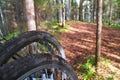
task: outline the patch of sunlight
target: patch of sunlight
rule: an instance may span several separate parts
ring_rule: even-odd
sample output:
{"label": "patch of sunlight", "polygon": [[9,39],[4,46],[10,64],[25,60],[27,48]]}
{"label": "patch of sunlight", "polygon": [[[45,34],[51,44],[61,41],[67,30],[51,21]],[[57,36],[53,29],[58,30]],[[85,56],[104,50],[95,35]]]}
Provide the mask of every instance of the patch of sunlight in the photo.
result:
{"label": "patch of sunlight", "polygon": [[76,46],[80,48],[81,49],[85,49],[90,50],[92,49],[88,46],[83,45],[73,44]]}
{"label": "patch of sunlight", "polygon": [[102,60],[101,63],[105,65],[107,67],[113,72],[119,71],[119,69],[114,66],[107,60]]}
{"label": "patch of sunlight", "polygon": [[84,45],[80,45],[81,48],[85,49],[89,48],[88,47]]}
{"label": "patch of sunlight", "polygon": [[87,42],[91,42],[91,43],[95,41],[88,39],[81,39]]}
{"label": "patch of sunlight", "polygon": [[82,29],[80,30],[76,28],[70,27],[70,32],[73,33],[79,32],[82,33],[86,33],[93,34],[93,32],[89,31],[88,31],[85,29],[86,30]]}
{"label": "patch of sunlight", "polygon": [[55,25],[51,27],[53,28],[53,29],[58,27],[59,26]]}
{"label": "patch of sunlight", "polygon": [[[105,68],[102,68],[106,70],[107,68],[107,73],[105,75],[109,77],[112,76],[113,76],[114,80],[118,80],[119,78],[120,73],[120,69],[119,69],[111,64],[108,60],[102,60],[101,63],[104,67]],[[103,71],[104,71],[105,70],[103,70]]]}
{"label": "patch of sunlight", "polygon": [[117,47],[120,46],[120,44],[113,43],[109,43],[109,46],[113,46]]}
{"label": "patch of sunlight", "polygon": [[[110,64],[108,64],[108,66],[111,70],[112,72],[116,72],[116,71],[120,72],[120,70],[112,65]],[[119,72],[118,74],[120,74]]]}
{"label": "patch of sunlight", "polygon": [[72,43],[72,44],[80,49],[85,49],[91,51],[93,49],[94,45],[92,45],[92,44],[87,46],[83,44],[78,43],[80,42],[74,42],[76,43]]}
{"label": "patch of sunlight", "polygon": [[120,38],[119,37],[117,37],[113,39],[117,40],[120,40]]}
{"label": "patch of sunlight", "polygon": [[73,33],[78,32],[80,31],[80,30],[76,28],[70,27],[71,32],[75,32]]}
{"label": "patch of sunlight", "polygon": [[104,54],[108,56],[110,56],[116,59],[119,59],[120,61],[120,57],[116,55],[111,53],[105,52]]}

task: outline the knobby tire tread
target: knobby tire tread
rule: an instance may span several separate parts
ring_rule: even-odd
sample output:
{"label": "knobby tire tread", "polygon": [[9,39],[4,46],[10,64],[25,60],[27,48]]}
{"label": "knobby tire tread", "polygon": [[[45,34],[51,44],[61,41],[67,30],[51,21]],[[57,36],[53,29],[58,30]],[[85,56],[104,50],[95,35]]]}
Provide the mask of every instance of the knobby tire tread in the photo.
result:
{"label": "knobby tire tread", "polygon": [[[30,55],[19,59],[10,63],[5,64],[1,67],[0,68],[0,76],[1,80],[9,80],[7,79],[11,80],[15,80],[26,74],[30,74],[28,73],[27,72],[38,67],[42,69],[46,68],[50,66],[55,67],[59,67],[62,71],[62,69],[66,71],[64,72],[67,72],[68,75],[72,77],[71,80],[78,80],[78,79],[74,71],[70,65],[62,58],[59,56],[52,55],[52,56],[49,54],[33,54],[35,55]],[[35,71],[31,72],[31,73],[35,73],[33,72]]]}
{"label": "knobby tire tread", "polygon": [[6,42],[5,43],[2,47],[1,49],[0,47],[0,65],[2,65],[6,63],[10,58],[11,57],[18,51],[24,47],[34,42],[43,41],[47,41],[54,45],[59,53],[60,56],[64,56],[65,59],[65,57],[64,52],[60,44],[56,38],[46,32],[40,31],[29,31],[22,33],[19,35],[11,39]]}

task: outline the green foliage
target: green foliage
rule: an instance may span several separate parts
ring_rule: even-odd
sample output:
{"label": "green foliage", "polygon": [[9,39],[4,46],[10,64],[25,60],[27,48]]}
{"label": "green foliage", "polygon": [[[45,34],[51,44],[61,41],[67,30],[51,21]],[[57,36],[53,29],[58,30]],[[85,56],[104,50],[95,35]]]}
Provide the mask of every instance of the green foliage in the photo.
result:
{"label": "green foliage", "polygon": [[76,20],[72,20],[72,22],[80,22],[82,21]]}
{"label": "green foliage", "polygon": [[120,29],[120,24],[111,24],[112,29],[113,28]]}
{"label": "green foliage", "polygon": [[114,80],[114,78],[113,77],[109,77],[109,78],[106,79],[108,80]]}
{"label": "green foliage", "polygon": [[109,23],[108,22],[104,22],[103,25],[105,26],[109,26]]}
{"label": "green foliage", "polygon": [[39,45],[40,50],[46,52],[44,51],[48,51],[47,50],[44,45]]}
{"label": "green foliage", "polygon": [[67,30],[68,30],[69,26],[70,25],[66,23],[64,27],[58,26],[55,28],[54,27],[55,33],[59,33],[64,32]]}
{"label": "green foliage", "polygon": [[49,29],[52,29],[54,25],[57,25],[57,20],[53,18],[52,17],[51,21],[46,21],[45,24]]}
{"label": "green foliage", "polygon": [[42,6],[44,7],[48,5],[49,0],[33,0],[36,2],[34,3],[38,5],[37,6],[43,5]]}
{"label": "green foliage", "polygon": [[120,19],[120,0],[116,0],[117,7],[116,8],[117,12],[116,10],[117,16],[117,18]]}
{"label": "green foliage", "polygon": [[[100,67],[99,65],[100,72],[103,72],[98,74],[97,74],[95,70],[94,64],[95,62],[95,57],[94,56],[90,56],[86,58],[86,62],[82,64],[79,64],[77,68],[78,70],[78,76],[81,76],[82,76],[82,80],[119,80],[119,78],[117,77],[119,77],[118,73],[120,70],[113,66],[112,65],[109,61],[104,58],[101,58],[100,61]],[[81,80],[81,77],[80,78],[80,80]]]}
{"label": "green foliage", "polygon": [[93,79],[95,76],[95,67],[93,66],[95,62],[95,59],[92,57],[88,57],[86,62],[82,64],[79,64],[78,68],[79,68],[81,72],[80,72],[83,76],[83,80]]}
{"label": "green foliage", "polygon": [[102,25],[106,26],[117,29],[120,29],[120,24],[111,23],[113,24],[109,25],[109,23],[105,23]]}
{"label": "green foliage", "polygon": [[17,31],[15,31],[9,34],[10,35],[5,36],[5,39],[9,40],[10,39],[15,36],[19,34],[19,32]]}
{"label": "green foliage", "polygon": [[70,25],[66,23],[64,27],[63,27],[59,25],[57,20],[53,18],[52,17],[51,21],[46,21],[42,23],[43,25],[47,26],[48,32],[51,32],[53,34],[64,32],[67,30],[68,30],[69,26]]}

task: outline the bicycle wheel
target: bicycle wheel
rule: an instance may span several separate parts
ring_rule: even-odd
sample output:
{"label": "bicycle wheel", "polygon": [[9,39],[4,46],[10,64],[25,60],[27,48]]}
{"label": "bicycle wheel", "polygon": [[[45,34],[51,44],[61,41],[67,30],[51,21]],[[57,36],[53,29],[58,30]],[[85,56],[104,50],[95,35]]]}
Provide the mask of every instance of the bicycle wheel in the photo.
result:
{"label": "bicycle wheel", "polygon": [[[61,57],[48,54],[32,54],[34,55],[30,55],[19,59],[10,63],[5,64],[1,67],[0,68],[0,76],[1,80],[9,80],[7,79],[12,80],[78,80],[78,79],[72,67],[62,58]],[[63,75],[64,73],[64,77]]]}
{"label": "bicycle wheel", "polygon": [[[53,54],[57,54],[63,58],[65,59],[66,58],[64,53],[63,49],[60,44],[57,40],[56,38],[49,34],[45,32],[37,31],[30,31],[23,33],[19,35],[18,36],[13,38],[9,40],[4,44],[0,50],[0,65],[5,64],[7,62],[8,62],[9,59],[23,49],[27,46],[35,42],[39,43],[40,47],[42,45],[46,49],[48,53]],[[42,53],[45,51],[40,52]]]}

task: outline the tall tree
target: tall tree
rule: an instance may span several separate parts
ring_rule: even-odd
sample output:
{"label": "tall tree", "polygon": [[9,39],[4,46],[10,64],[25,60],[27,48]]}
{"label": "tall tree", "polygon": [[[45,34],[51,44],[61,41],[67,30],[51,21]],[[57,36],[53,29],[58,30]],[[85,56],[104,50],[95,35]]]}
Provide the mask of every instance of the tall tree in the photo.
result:
{"label": "tall tree", "polygon": [[112,18],[112,0],[110,0],[109,7],[109,12],[110,10],[109,15],[109,26],[111,24]]}
{"label": "tall tree", "polygon": [[[35,17],[34,2],[34,0],[25,0],[25,7],[26,11],[27,23],[28,31],[36,30],[36,26]],[[34,49],[37,49],[37,44],[36,43],[32,43],[28,48],[29,53],[36,53],[36,50]]]}
{"label": "tall tree", "polygon": [[91,14],[90,9],[91,11],[90,6],[90,1],[89,0],[85,0],[83,3],[83,20],[88,21],[86,22],[91,22]]}
{"label": "tall tree", "polygon": [[79,20],[82,20],[82,12],[83,7],[82,3],[83,5],[83,0],[80,0],[79,3]]}
{"label": "tall tree", "polygon": [[95,22],[95,18],[96,10],[96,4],[97,0],[92,0],[93,5],[92,16],[92,21]]}
{"label": "tall tree", "polygon": [[25,31],[23,29],[23,20],[24,22],[23,18],[22,13],[23,15],[23,1],[19,0],[14,0],[13,3],[14,1],[15,13],[15,17],[19,31],[21,32]]}
{"label": "tall tree", "polygon": [[66,16],[66,20],[70,20],[70,11],[71,13],[70,9],[71,11],[70,7],[70,3],[71,5],[70,0],[65,0],[65,8]]}
{"label": "tall tree", "polygon": [[98,63],[100,59],[101,49],[101,38],[102,24],[102,0],[97,0],[97,22],[96,35],[96,48],[95,59],[96,71],[98,67],[99,66]]}
{"label": "tall tree", "polygon": [[[6,17],[7,9],[5,13],[4,9],[5,11],[5,7],[7,6],[6,4],[6,2],[4,1],[0,1],[0,16],[2,24],[1,30],[3,34],[4,35],[8,35],[9,34],[8,23]],[[10,2],[9,4],[11,5]],[[6,6],[3,6],[5,5],[6,5]],[[8,11],[9,13],[9,10]],[[10,28],[10,25],[9,26]]]}
{"label": "tall tree", "polygon": [[62,0],[62,27],[66,26],[65,25],[65,0]]}
{"label": "tall tree", "polygon": [[58,22],[61,27],[62,25],[62,1],[60,0],[56,0],[56,1],[58,5],[58,14],[57,12],[58,16]]}
{"label": "tall tree", "polygon": [[79,12],[80,0],[76,0],[76,20],[79,20]]}
{"label": "tall tree", "polygon": [[34,5],[34,0],[25,0],[25,7],[26,11],[27,23],[28,31],[35,30],[36,30],[35,14]]}
{"label": "tall tree", "polygon": [[117,12],[116,10],[117,16],[117,22],[120,23],[120,0],[116,0],[117,4]]}
{"label": "tall tree", "polygon": [[[6,35],[7,33],[5,28],[5,20],[3,15],[2,9],[0,5],[0,17],[1,17],[1,22],[2,22],[2,28],[0,29],[1,35],[3,35],[3,34]],[[3,32],[2,31],[1,29],[3,29]],[[3,33],[4,32],[4,33]]]}
{"label": "tall tree", "polygon": [[51,17],[55,18],[56,19],[57,18],[55,12],[56,14],[56,8],[55,10],[56,6],[56,0],[49,0],[50,7],[51,9],[49,10],[53,12],[51,12]]}

